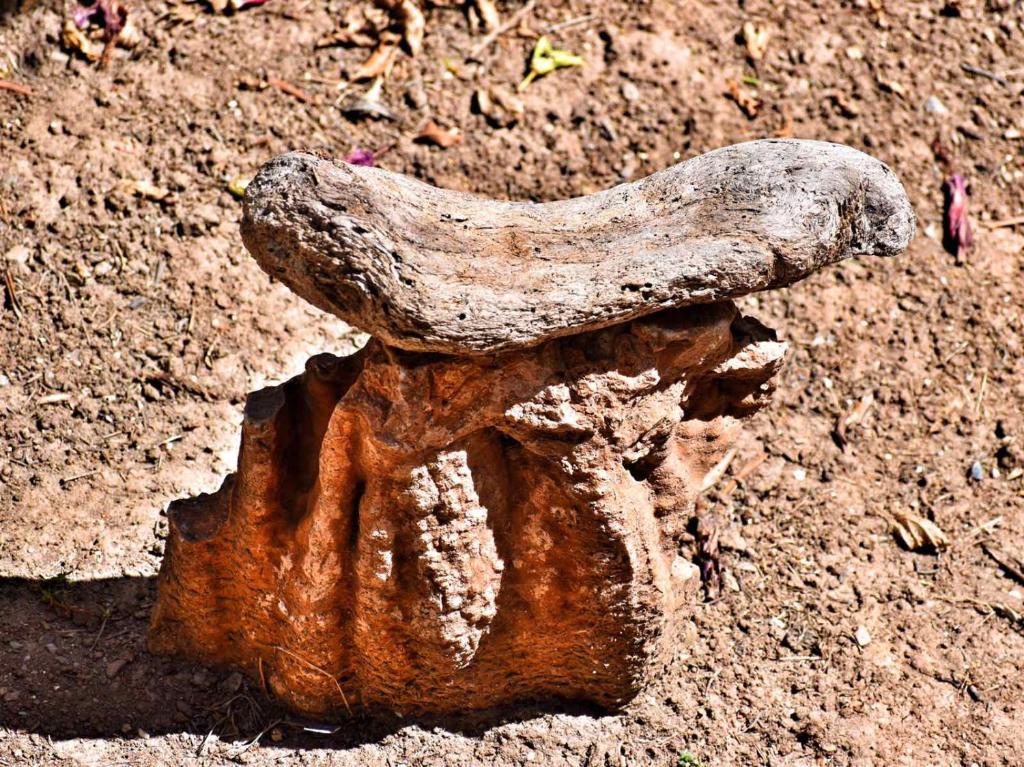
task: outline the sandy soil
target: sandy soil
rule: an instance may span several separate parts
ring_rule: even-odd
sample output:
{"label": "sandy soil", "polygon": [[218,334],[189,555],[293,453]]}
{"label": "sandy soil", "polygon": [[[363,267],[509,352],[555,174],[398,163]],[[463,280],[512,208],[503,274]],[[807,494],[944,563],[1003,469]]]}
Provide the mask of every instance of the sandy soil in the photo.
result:
{"label": "sandy soil", "polygon": [[[234,15],[217,15],[158,0],[132,11],[143,42],[103,70],[61,48],[62,4],[43,1],[0,22],[0,62],[33,96],[0,89],[0,269],[11,276],[0,314],[0,764],[457,764],[632,765],[774,765],[1020,765],[1024,749],[1024,589],[981,546],[1024,559],[1024,411],[1022,231],[990,224],[1024,213],[1024,10],[1007,0],[708,2],[547,0],[471,64],[462,59],[482,37],[457,6],[429,9],[424,51],[400,57],[383,94],[397,121],[352,122],[341,111],[353,91],[344,81],[368,51],[315,45],[338,26],[348,2],[269,3]],[[779,330],[795,349],[773,406],[751,423],[731,473],[765,455],[750,477],[712,490],[707,505],[724,520],[725,588],[717,599],[694,606],[692,627],[679,646],[671,673],[621,713],[516,708],[456,721],[343,721],[321,735],[278,709],[248,679],[144,653],[144,636],[169,499],[213,488],[232,467],[244,393],[295,374],[313,351],[344,351],[362,339],[268,281],[243,250],[237,230],[240,209],[227,184],[278,152],[300,148],[342,157],[355,148],[388,149],[378,164],[449,187],[509,198],[546,200],[594,191],[722,145],[778,134],[846,142],[889,162],[905,183],[920,217],[919,238],[900,260],[847,263],[789,290],[745,299],[743,308]],[[475,88],[520,81],[535,36],[550,29],[556,44],[585,56],[587,66],[539,79],[524,92],[525,116],[513,127],[495,127],[472,109]],[[942,249],[942,180],[955,170],[969,179],[976,244],[960,259]],[[938,557],[898,547],[888,526],[900,511],[933,519],[953,541]],[[446,150],[412,141],[427,119],[462,129],[464,140]],[[755,67],[737,36],[748,19],[771,31],[766,54]],[[836,424],[867,394],[875,403],[841,447]],[[743,91],[763,102],[752,119],[728,95],[727,80],[756,77]],[[275,77],[299,87],[306,101],[261,82]],[[168,192],[160,201],[138,194],[140,180]],[[924,109],[929,96],[941,101],[941,113]],[[506,18],[522,4],[498,3]]]}

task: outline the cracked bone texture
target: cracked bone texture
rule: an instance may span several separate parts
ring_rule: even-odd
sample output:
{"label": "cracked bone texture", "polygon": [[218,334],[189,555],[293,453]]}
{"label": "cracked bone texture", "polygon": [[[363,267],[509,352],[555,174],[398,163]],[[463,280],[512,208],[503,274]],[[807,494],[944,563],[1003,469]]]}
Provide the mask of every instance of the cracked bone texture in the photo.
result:
{"label": "cracked bone texture", "polygon": [[705,474],[723,457],[743,419],[764,405],[787,347],[727,301],[679,309],[497,355],[461,357],[398,350],[374,339],[352,356],[317,355],[292,381],[251,394],[246,404],[238,469],[216,493],[175,503],[149,638],[150,649],[243,668],[287,705],[308,715],[341,715],[348,707],[413,713],[464,711],[529,700],[572,699],[613,709],[626,703],[664,664],[678,641],[700,578],[679,543]]}
{"label": "cracked bone texture", "polygon": [[309,301],[396,348],[469,355],[526,347],[686,305],[705,304],[792,283],[831,263],[856,255],[894,256],[905,249],[915,233],[915,218],[903,187],[885,164],[848,146],[808,140],[763,140],[726,147],[688,160],[641,180],[581,198],[538,204],[490,200],[436,188],[400,174],[292,153],[270,160],[248,187],[241,233],[246,245],[263,269]]}

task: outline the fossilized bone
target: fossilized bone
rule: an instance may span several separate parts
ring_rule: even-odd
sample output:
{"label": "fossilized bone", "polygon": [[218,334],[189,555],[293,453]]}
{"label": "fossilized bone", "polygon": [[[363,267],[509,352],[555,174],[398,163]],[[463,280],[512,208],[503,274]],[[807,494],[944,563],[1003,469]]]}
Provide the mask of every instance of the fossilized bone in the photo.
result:
{"label": "fossilized bone", "polygon": [[906,248],[916,228],[913,212],[898,180],[884,164],[850,147],[814,141],[766,140],[727,147],[686,161],[639,181],[578,199],[540,204],[495,201],[431,187],[407,176],[292,153],[269,162],[250,185],[242,228],[244,242],[261,266],[304,298],[391,345],[404,349],[462,354],[491,353],[612,325],[670,308],[707,303],[793,283],[825,265],[853,255],[893,256]]}
{"label": "fossilized bone", "polygon": [[619,707],[666,667],[700,578],[681,542],[696,497],[746,417],[766,404],[787,347],[756,321],[741,316],[728,297],[792,282],[825,264],[856,253],[895,255],[913,236],[914,219],[902,187],[882,164],[852,149],[814,142],[768,141],[722,149],[638,182],[578,200],[540,205],[494,202],[430,187],[405,177],[293,154],[269,162],[249,188],[243,233],[262,266],[308,299],[374,334],[353,356],[314,356],[301,376],[248,397],[238,471],[216,494],[175,503],[149,640],[151,649],[244,668],[292,708],[324,716],[358,706],[409,713],[477,709],[528,699],[568,698]]}

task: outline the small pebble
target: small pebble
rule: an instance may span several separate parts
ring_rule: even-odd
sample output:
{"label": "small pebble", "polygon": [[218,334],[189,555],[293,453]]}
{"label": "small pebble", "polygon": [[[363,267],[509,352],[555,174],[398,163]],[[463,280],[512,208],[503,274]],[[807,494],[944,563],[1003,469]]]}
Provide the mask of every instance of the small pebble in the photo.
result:
{"label": "small pebble", "polygon": [[975,461],[971,467],[970,474],[972,480],[980,482],[984,477],[984,471],[981,462]]}
{"label": "small pebble", "polygon": [[641,96],[640,92],[636,85],[629,81],[625,81],[621,86],[621,92],[624,99],[628,102],[635,102],[639,100]]}
{"label": "small pebble", "polygon": [[111,662],[106,666],[106,675],[110,678],[115,677],[123,668],[127,664],[127,660],[122,658],[123,659],[118,659]]}
{"label": "small pebble", "polygon": [[936,96],[930,96],[924,103],[924,110],[929,113],[939,115],[944,115],[948,114],[948,109]]}
{"label": "small pebble", "polygon": [[859,647],[863,647],[867,646],[873,640],[868,630],[864,626],[860,626],[855,630],[854,638]]}
{"label": "small pebble", "polygon": [[271,741],[277,743],[283,741],[284,735],[281,729],[276,727],[271,730],[270,737]]}

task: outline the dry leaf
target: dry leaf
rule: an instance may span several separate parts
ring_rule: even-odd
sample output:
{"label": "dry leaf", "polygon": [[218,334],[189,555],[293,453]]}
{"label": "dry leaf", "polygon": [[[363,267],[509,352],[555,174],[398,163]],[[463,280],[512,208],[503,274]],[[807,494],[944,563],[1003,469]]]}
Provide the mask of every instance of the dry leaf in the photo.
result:
{"label": "dry leaf", "polygon": [[397,120],[397,116],[383,104],[382,98],[384,77],[378,77],[366,93],[345,105],[342,109],[343,114],[352,120],[365,118]]}
{"label": "dry leaf", "polygon": [[444,149],[449,148],[459,143],[463,140],[463,136],[461,132],[458,128],[453,127],[445,129],[441,127],[431,119],[418,133],[415,140],[421,143],[426,143],[433,144]]}
{"label": "dry leaf", "polygon": [[501,23],[500,16],[492,0],[474,0],[474,5],[481,21],[484,31],[491,32],[499,28]]}
{"label": "dry leaf", "polygon": [[899,543],[911,551],[930,550],[936,552],[948,546],[949,541],[945,533],[933,522],[924,518],[900,512],[896,512],[892,530]]}
{"label": "dry leaf", "polygon": [[848,443],[847,435],[849,431],[861,423],[874,404],[874,394],[869,392],[862,397],[849,413],[838,419],[834,432],[837,441],[840,447],[844,446]]}
{"label": "dry leaf", "polygon": [[525,104],[521,99],[509,91],[498,86],[491,86],[485,89],[478,89],[474,94],[477,110],[495,127],[508,127],[516,123],[523,115],[525,111]]}
{"label": "dry leaf", "polygon": [[411,0],[401,0],[398,9],[402,24],[404,38],[411,54],[417,56],[422,49],[425,28],[425,20],[422,12],[416,3]]}
{"label": "dry leaf", "polygon": [[758,114],[763,105],[761,99],[742,90],[739,83],[733,79],[729,79],[726,84],[728,89],[728,96],[734,100],[746,116],[750,119],[755,118]]}
{"label": "dry leaf", "polygon": [[392,22],[388,14],[381,9],[369,8],[359,4],[354,4],[349,7],[344,16],[343,27],[317,43],[316,48],[330,47],[335,45],[370,48],[385,42],[399,42],[402,36],[386,31]]}
{"label": "dry leaf", "polygon": [[351,79],[357,81],[372,79],[382,75],[387,76],[398,52],[398,47],[392,44],[381,43],[373,52],[363,64],[352,74]]}
{"label": "dry leaf", "polygon": [[105,47],[104,43],[90,39],[85,32],[79,29],[73,20],[69,19],[65,21],[62,33],[62,39],[64,46],[68,49],[78,51],[89,61],[99,61],[103,54]]}
{"label": "dry leaf", "polygon": [[761,60],[766,52],[766,48],[770,38],[770,34],[765,26],[757,26],[753,23],[748,21],[743,25],[742,30],[743,38],[747,51],[748,56],[752,62],[756,62]]}

